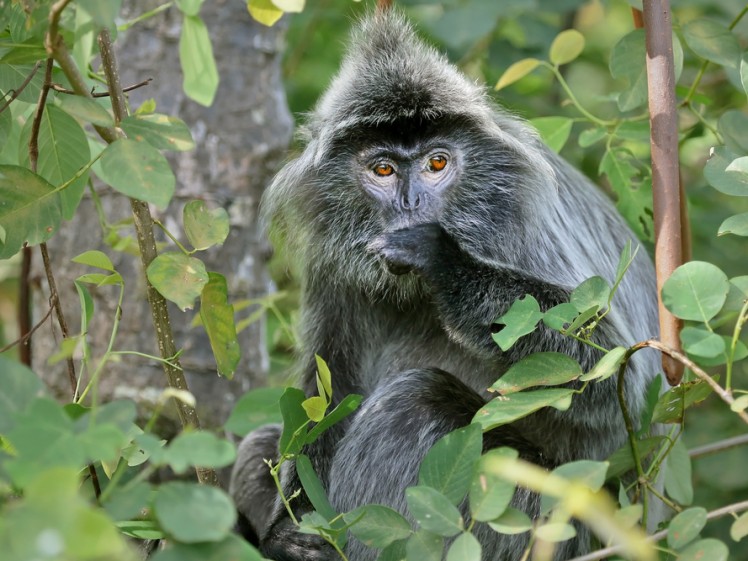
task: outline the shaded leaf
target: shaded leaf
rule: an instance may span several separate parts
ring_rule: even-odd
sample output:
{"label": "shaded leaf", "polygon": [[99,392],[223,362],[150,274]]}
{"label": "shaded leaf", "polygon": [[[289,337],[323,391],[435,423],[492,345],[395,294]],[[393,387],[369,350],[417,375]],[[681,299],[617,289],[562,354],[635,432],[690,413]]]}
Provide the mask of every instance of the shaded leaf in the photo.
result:
{"label": "shaded leaf", "polygon": [[195,101],[205,106],[210,106],[214,99],[219,83],[219,77],[213,54],[212,47],[208,31],[203,21],[197,16],[184,16],[179,45],[180,60],[183,72],[183,88],[186,95]]}
{"label": "shaded leaf", "polygon": [[278,402],[285,389],[280,387],[269,387],[253,390],[243,395],[236,404],[224,426],[225,429],[239,436],[243,437],[251,431],[264,425],[269,424],[282,423],[282,418]]}
{"label": "shaded leaf", "polygon": [[208,282],[202,287],[201,296],[200,317],[204,328],[208,336],[219,374],[231,380],[241,357],[241,350],[237,337],[233,306],[228,301],[228,289],[226,280],[224,276],[210,271],[208,275]]}
{"label": "shaded leaf", "polygon": [[544,407],[551,406],[560,410],[565,410],[569,408],[574,391],[570,389],[543,389],[539,390],[520,392],[496,398],[492,400],[479,410],[472,421],[480,423],[484,431],[513,422],[530,414]]}
{"label": "shaded leaf", "polygon": [[681,549],[688,544],[697,538],[707,522],[707,513],[705,509],[701,507],[693,507],[678,513],[671,521],[668,528],[667,537],[668,546],[675,549]]}
{"label": "shaded leaf", "polygon": [[470,512],[474,520],[487,522],[494,520],[505,512],[514,494],[515,486],[496,475],[494,471],[485,468],[485,463],[490,462],[492,457],[499,456],[517,458],[518,452],[510,448],[503,447],[489,450],[479,461],[476,467],[469,493]]}
{"label": "shaded leaf", "polygon": [[450,537],[455,535],[463,530],[463,520],[458,510],[446,496],[429,487],[418,486],[406,488],[406,498],[409,510],[423,529],[441,536]]}
{"label": "shaded leaf", "polygon": [[163,297],[177,304],[181,310],[191,309],[196,298],[201,295],[203,289],[209,281],[209,276],[202,261],[198,259],[179,253],[165,253],[156,257],[148,267],[146,272],[149,281]]}
{"label": "shaded leaf", "polygon": [[542,319],[543,315],[540,311],[538,303],[532,295],[527,295],[522,298],[514,301],[509,309],[504,315],[497,319],[495,323],[506,325],[498,332],[492,334],[494,341],[505,351],[512,347],[519,338],[532,332],[539,321]]}
{"label": "shaded leaf", "polygon": [[35,245],[49,240],[59,227],[62,216],[62,206],[60,196],[55,187],[39,176],[22,167],[0,165],[0,225],[5,233],[5,242],[0,247],[0,259],[6,259],[16,254],[24,244]]}
{"label": "shaded leaf", "polygon": [[175,187],[175,177],[168,162],[158,150],[148,144],[128,139],[119,139],[106,147],[100,159],[95,166],[98,176],[105,182],[124,195],[154,204],[158,208],[162,210],[166,208],[173,195]]}
{"label": "shaded leaf", "polygon": [[525,389],[538,386],[548,386],[564,384],[578,378],[582,373],[581,367],[577,361],[565,354],[553,352],[539,352],[530,355],[522,359],[510,367],[504,375],[491,386],[490,391],[496,391],[503,395],[513,394]]}
{"label": "shaded leaf", "polygon": [[366,505],[343,515],[346,524],[353,524],[350,528],[351,533],[368,547],[383,548],[398,540],[404,539],[410,536],[412,532],[410,524],[401,514],[387,507],[379,505]]}
{"label": "shaded leaf", "polygon": [[159,114],[140,114],[126,117],[120,125],[130,139],[147,142],[156,148],[163,150],[186,151],[193,149],[195,145],[190,130],[182,120],[176,117]]}
{"label": "shaded leaf", "polygon": [[662,298],[664,306],[677,317],[682,319],[707,322],[719,312],[725,302],[729,288],[728,278],[718,267],[710,263],[698,261],[693,261],[678,267],[665,282],[662,289]]}
{"label": "shaded leaf", "polygon": [[176,540],[186,543],[194,543],[220,540],[228,536],[236,520],[236,513],[232,501],[224,491],[211,486],[180,482],[169,482],[159,486],[153,502],[154,513],[161,528]]}
{"label": "shaded leaf", "polygon": [[552,116],[554,117],[544,117],[532,119],[530,122],[538,131],[543,141],[547,145],[558,154],[566,143],[572,130],[573,120],[566,117]]}
{"label": "shaded leaf", "polygon": [[476,424],[472,424],[451,432],[440,439],[432,446],[423,460],[419,469],[418,484],[436,489],[449,499],[454,505],[458,505],[463,499],[469,488],[473,473],[473,467],[481,454],[483,441],[481,427]]}

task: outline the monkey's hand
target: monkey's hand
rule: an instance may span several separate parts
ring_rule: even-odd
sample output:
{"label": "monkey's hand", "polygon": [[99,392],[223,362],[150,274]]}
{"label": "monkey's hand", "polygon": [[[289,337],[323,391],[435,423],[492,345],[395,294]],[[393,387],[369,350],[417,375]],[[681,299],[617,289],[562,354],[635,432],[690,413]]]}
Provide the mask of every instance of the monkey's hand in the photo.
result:
{"label": "monkey's hand", "polygon": [[277,561],[334,561],[340,558],[332,547],[317,535],[299,533],[296,527],[291,521],[289,517],[282,519],[272,527],[269,534],[261,545],[261,550],[265,558]]}
{"label": "monkey's hand", "polygon": [[389,271],[394,274],[401,275],[414,271],[420,273],[425,273],[439,262],[449,259],[444,253],[449,253],[453,244],[444,230],[436,223],[427,223],[386,233],[376,239],[369,247],[371,251],[382,257]]}

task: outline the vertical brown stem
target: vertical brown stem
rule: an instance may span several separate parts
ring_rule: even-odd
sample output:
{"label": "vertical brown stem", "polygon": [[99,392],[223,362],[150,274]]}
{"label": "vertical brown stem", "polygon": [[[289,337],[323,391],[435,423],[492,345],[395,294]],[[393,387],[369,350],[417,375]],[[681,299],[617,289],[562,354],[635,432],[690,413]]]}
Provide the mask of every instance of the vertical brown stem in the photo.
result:
{"label": "vertical brown stem", "polygon": [[19,348],[19,357],[21,362],[31,368],[32,362],[32,357],[31,338],[30,334],[32,327],[30,275],[32,259],[32,252],[30,247],[24,247],[22,250],[22,261],[21,270],[19,278],[19,294],[18,317],[19,336],[21,341]]}
{"label": "vertical brown stem", "polygon": [[[679,338],[680,321],[667,311],[662,302],[661,289],[665,281],[683,261],[681,231],[681,202],[679,181],[678,136],[672,38],[672,27],[668,0],[644,0],[643,11],[647,50],[647,71],[649,90],[653,187],[653,199],[655,234],[655,258],[660,319],[660,337],[663,344],[678,351],[681,347]],[[663,354],[663,368],[670,384],[675,385],[680,382],[683,372],[683,366],[669,356]]]}
{"label": "vertical brown stem", "polygon": [[[146,291],[161,357],[165,359],[162,364],[170,386],[181,390],[190,391],[178,359],[166,301],[146,278]],[[99,33],[99,46],[104,70],[110,95],[115,122],[119,124],[128,115],[110,35],[106,28]],[[153,220],[147,204],[135,199],[130,199],[141,257],[144,272],[157,255],[155,238],[153,232]],[[186,427],[200,428],[199,418],[194,408],[180,400],[175,401],[181,424]],[[218,486],[217,476],[213,470],[197,467],[196,471],[198,479],[201,483]]]}

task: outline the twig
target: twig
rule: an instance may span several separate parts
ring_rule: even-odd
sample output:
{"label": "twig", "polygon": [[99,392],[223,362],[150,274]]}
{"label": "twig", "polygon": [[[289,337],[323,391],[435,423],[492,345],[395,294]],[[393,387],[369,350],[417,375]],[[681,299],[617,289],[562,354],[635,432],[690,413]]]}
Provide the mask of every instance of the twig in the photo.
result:
{"label": "twig", "polygon": [[745,434],[711,443],[689,450],[689,456],[693,459],[724,451],[736,447],[748,444],[748,434]]}
{"label": "twig", "polygon": [[10,105],[23,91],[31,81],[41,65],[42,61],[37,61],[29,74],[21,85],[16,89],[10,90],[6,94],[10,94],[7,101],[0,108],[0,113],[1,113],[10,106]]}
{"label": "twig", "polygon": [[31,328],[32,321],[31,296],[31,270],[33,254],[30,247],[24,246],[22,249],[22,258],[21,269],[19,277],[19,303],[17,312],[19,333],[23,343],[19,349],[19,355],[20,361],[28,367],[32,367],[32,348],[25,335],[30,335],[33,331]]}
{"label": "twig", "polygon": [[[647,55],[646,59],[650,115],[654,221],[655,231],[655,258],[660,324],[660,339],[670,348],[680,350],[680,333],[681,321],[665,308],[661,296],[662,286],[676,268],[683,263],[680,219],[681,215],[678,151],[678,119],[676,106],[672,35],[669,0],[643,0]],[[679,363],[668,356],[663,356],[663,368],[669,383],[674,386],[680,382],[684,369]]]}
{"label": "twig", "polygon": [[[617,545],[606,548],[581,556],[568,560],[571,561],[598,561],[619,553],[623,550],[623,546]],[[713,510],[707,514],[707,520],[713,520],[729,514],[734,514],[748,510],[748,501],[743,501]],[[649,541],[655,542],[665,538],[670,530],[666,529],[646,537]]]}
{"label": "twig", "polygon": [[[146,278],[146,292],[151,311],[160,354],[166,361],[162,362],[162,366],[171,387],[186,391],[189,389],[178,359],[166,301]],[[123,92],[120,83],[117,65],[110,36],[108,29],[103,29],[99,34],[98,39],[102,62],[110,96],[115,122],[119,123],[128,115]],[[130,200],[144,272],[157,255],[155,238],[153,232],[154,224],[147,204],[142,201],[131,198]],[[175,400],[179,417],[183,426],[200,427],[198,415],[194,408],[179,400]],[[197,477],[201,483],[218,486],[218,481],[214,470],[196,467]]]}
{"label": "twig", "polygon": [[[699,378],[708,384],[721,399],[731,407],[735,401],[731,393],[723,388],[711,377],[702,369],[681,352],[667,346],[656,340],[649,340],[638,344],[656,349],[669,356],[687,367]],[[741,410],[735,413],[748,425],[748,415],[745,411]]]}
{"label": "twig", "polygon": [[[148,85],[154,78],[148,78],[133,85],[122,88],[122,92],[128,92]],[[58,84],[52,84],[51,88],[56,92],[71,95],[79,95],[75,90],[67,89]],[[109,91],[101,92],[95,92],[92,87],[90,94],[92,98],[101,98],[108,97],[111,95]]]}
{"label": "twig", "polygon": [[[54,310],[54,302],[50,302],[50,306],[43,318],[24,334],[12,342],[1,348],[0,349],[0,354],[1,354],[17,345],[25,343],[49,318]],[[58,297],[56,294],[54,298]]]}

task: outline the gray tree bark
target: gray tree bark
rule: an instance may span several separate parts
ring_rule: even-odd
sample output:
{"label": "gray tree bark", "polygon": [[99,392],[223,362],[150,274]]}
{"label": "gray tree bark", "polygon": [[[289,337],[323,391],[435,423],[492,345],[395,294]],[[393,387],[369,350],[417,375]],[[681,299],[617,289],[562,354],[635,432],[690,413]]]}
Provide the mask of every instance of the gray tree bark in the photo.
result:
{"label": "gray tree bark", "polygon": [[[228,209],[232,230],[224,245],[199,254],[209,269],[227,276],[231,302],[267,295],[270,285],[266,267],[268,246],[257,220],[258,203],[265,187],[279,165],[291,136],[292,124],[279,74],[284,34],[283,22],[270,29],[252,21],[243,2],[216,0],[204,3],[201,14],[210,33],[221,82],[213,106],[206,108],[186,98],[182,90],[182,77],[178,55],[181,15],[175,7],[138,24],[118,36],[115,43],[123,86],[152,77],[151,84],[128,94],[133,109],[149,98],[156,100],[158,112],[181,117],[191,129],[196,145],[195,150],[168,155],[177,176],[177,192],[166,213],[155,215],[174,233],[181,233],[181,212],[186,201],[198,198]],[[99,249],[107,253],[125,279],[126,293],[115,348],[157,355],[156,341],[145,297],[144,273],[136,256],[118,252],[104,243],[92,199],[85,197],[73,222],[66,224],[48,244],[60,294],[72,333],[79,332],[80,318],[78,298],[72,281],[87,269],[69,260],[85,250]],[[204,427],[223,423],[237,397],[249,389],[265,384],[268,368],[263,319],[239,334],[243,357],[232,382],[219,377],[206,335],[201,327],[189,327],[195,312],[184,313],[172,306],[172,320],[177,346],[185,351],[180,357]],[[158,362],[124,354],[118,363],[110,362],[99,380],[98,399],[131,398],[146,406],[158,397],[167,383]],[[46,359],[59,348],[59,331],[56,327],[39,330],[33,340],[34,365],[60,396],[71,396],[64,363],[49,366]],[[95,360],[105,352],[117,303],[116,287],[90,288],[97,308],[88,333]],[[99,185],[98,190],[110,223],[129,219],[129,204],[123,196]],[[35,319],[41,318],[48,308],[48,293],[38,253],[34,256],[34,278],[39,280],[35,296]],[[158,0],[125,1],[124,16],[126,20],[160,5]]]}

